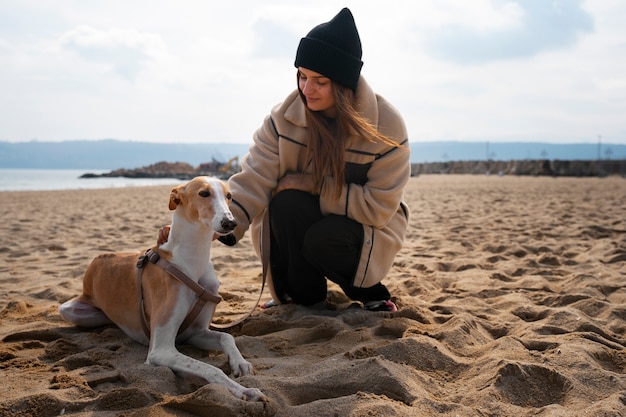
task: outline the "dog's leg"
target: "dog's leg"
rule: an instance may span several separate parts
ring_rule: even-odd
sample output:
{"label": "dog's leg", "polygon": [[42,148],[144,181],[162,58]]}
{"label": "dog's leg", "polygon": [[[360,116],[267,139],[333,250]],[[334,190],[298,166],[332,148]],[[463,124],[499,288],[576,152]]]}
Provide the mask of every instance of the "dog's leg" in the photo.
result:
{"label": "dog's leg", "polygon": [[59,313],[64,319],[77,325],[82,327],[89,328],[97,327],[105,325],[112,324],[112,321],[98,308],[88,303],[83,301],[79,297],[68,301],[59,306]]}
{"label": "dog's leg", "polygon": [[209,383],[215,383],[220,384],[226,387],[237,397],[244,400],[259,401],[267,401],[267,397],[257,388],[247,388],[232,380],[221,370],[211,365],[184,355],[177,350],[174,343],[175,334],[169,326],[153,329],[147,361],[148,363],[159,366],[166,366],[176,372],[201,378]]}
{"label": "dog's leg", "polygon": [[228,360],[234,376],[237,377],[254,373],[253,368],[251,363],[244,359],[235,343],[234,337],[227,333],[212,331],[208,329],[202,329],[185,341],[203,350],[219,350],[223,351]]}

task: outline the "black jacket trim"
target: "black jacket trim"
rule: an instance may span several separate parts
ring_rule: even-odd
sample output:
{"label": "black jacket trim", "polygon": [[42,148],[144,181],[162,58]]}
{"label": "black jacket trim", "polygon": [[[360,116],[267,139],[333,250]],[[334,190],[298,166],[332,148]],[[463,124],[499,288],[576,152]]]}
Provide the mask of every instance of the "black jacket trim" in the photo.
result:
{"label": "black jacket trim", "polygon": [[248,223],[251,223],[252,221],[248,212],[243,205],[238,202],[238,201],[234,199],[233,198],[232,203],[237,205],[238,206],[239,206],[246,216]]}
{"label": "black jacket trim", "polygon": [[282,134],[278,131],[275,123],[273,118],[271,117],[270,116],[270,121],[276,135],[279,139],[283,139],[293,143],[304,147],[306,145],[292,138],[286,136]]}

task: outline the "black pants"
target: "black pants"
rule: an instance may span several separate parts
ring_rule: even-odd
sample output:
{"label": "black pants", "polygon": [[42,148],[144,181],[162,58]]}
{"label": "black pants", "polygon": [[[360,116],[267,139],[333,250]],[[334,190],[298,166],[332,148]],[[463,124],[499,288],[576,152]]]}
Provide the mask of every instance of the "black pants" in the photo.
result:
{"label": "black pants", "polygon": [[349,298],[363,302],[390,299],[390,293],[382,283],[369,288],[360,288],[352,285],[359,259],[363,240],[363,229],[361,224],[344,216],[333,215],[322,216],[319,206],[319,196],[296,190],[285,190],[276,195],[270,203],[271,256],[270,263],[275,291],[282,302],[286,302],[285,295],[289,295],[294,302],[305,305],[311,305],[325,300],[327,292],[326,277],[338,284]]}

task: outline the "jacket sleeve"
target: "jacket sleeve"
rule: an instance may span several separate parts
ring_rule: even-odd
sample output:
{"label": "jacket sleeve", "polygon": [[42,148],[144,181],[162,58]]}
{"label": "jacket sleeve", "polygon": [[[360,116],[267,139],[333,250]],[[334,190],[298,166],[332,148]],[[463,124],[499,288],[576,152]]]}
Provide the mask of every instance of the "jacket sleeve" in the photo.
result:
{"label": "jacket sleeve", "polygon": [[374,159],[368,172],[368,177],[366,185],[348,184],[342,186],[340,199],[333,199],[334,185],[332,178],[325,178],[322,189],[320,204],[323,213],[344,215],[360,223],[377,228],[382,228],[388,223],[399,208],[404,196],[404,189],[410,178],[410,153],[405,124],[398,112],[392,106],[388,105],[380,111],[379,130],[397,141],[400,146],[394,147],[389,146],[386,151],[381,153]]}
{"label": "jacket sleeve", "polygon": [[263,124],[254,134],[252,144],[247,155],[242,158],[241,165],[241,171],[230,178],[228,183],[233,195],[233,203],[231,209],[238,225],[234,232],[236,240],[239,241],[257,216],[262,215],[270,200],[273,191],[277,185],[279,169],[278,138],[271,116],[267,116]]}

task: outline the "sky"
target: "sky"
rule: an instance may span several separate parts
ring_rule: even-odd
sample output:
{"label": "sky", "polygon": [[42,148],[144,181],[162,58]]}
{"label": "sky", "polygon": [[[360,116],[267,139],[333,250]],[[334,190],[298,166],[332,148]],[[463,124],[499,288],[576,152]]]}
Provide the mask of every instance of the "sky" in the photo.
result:
{"label": "sky", "polygon": [[626,2],[621,0],[374,0],[294,2],[290,0],[244,0],[238,1],[168,0],[0,0],[0,142],[112,139],[172,143],[248,143],[269,112],[296,87],[294,60],[298,42],[317,24],[328,21],[346,5],[352,10],[363,45],[363,78],[403,114],[411,142],[446,141],[586,143],[591,142],[626,144]]}

